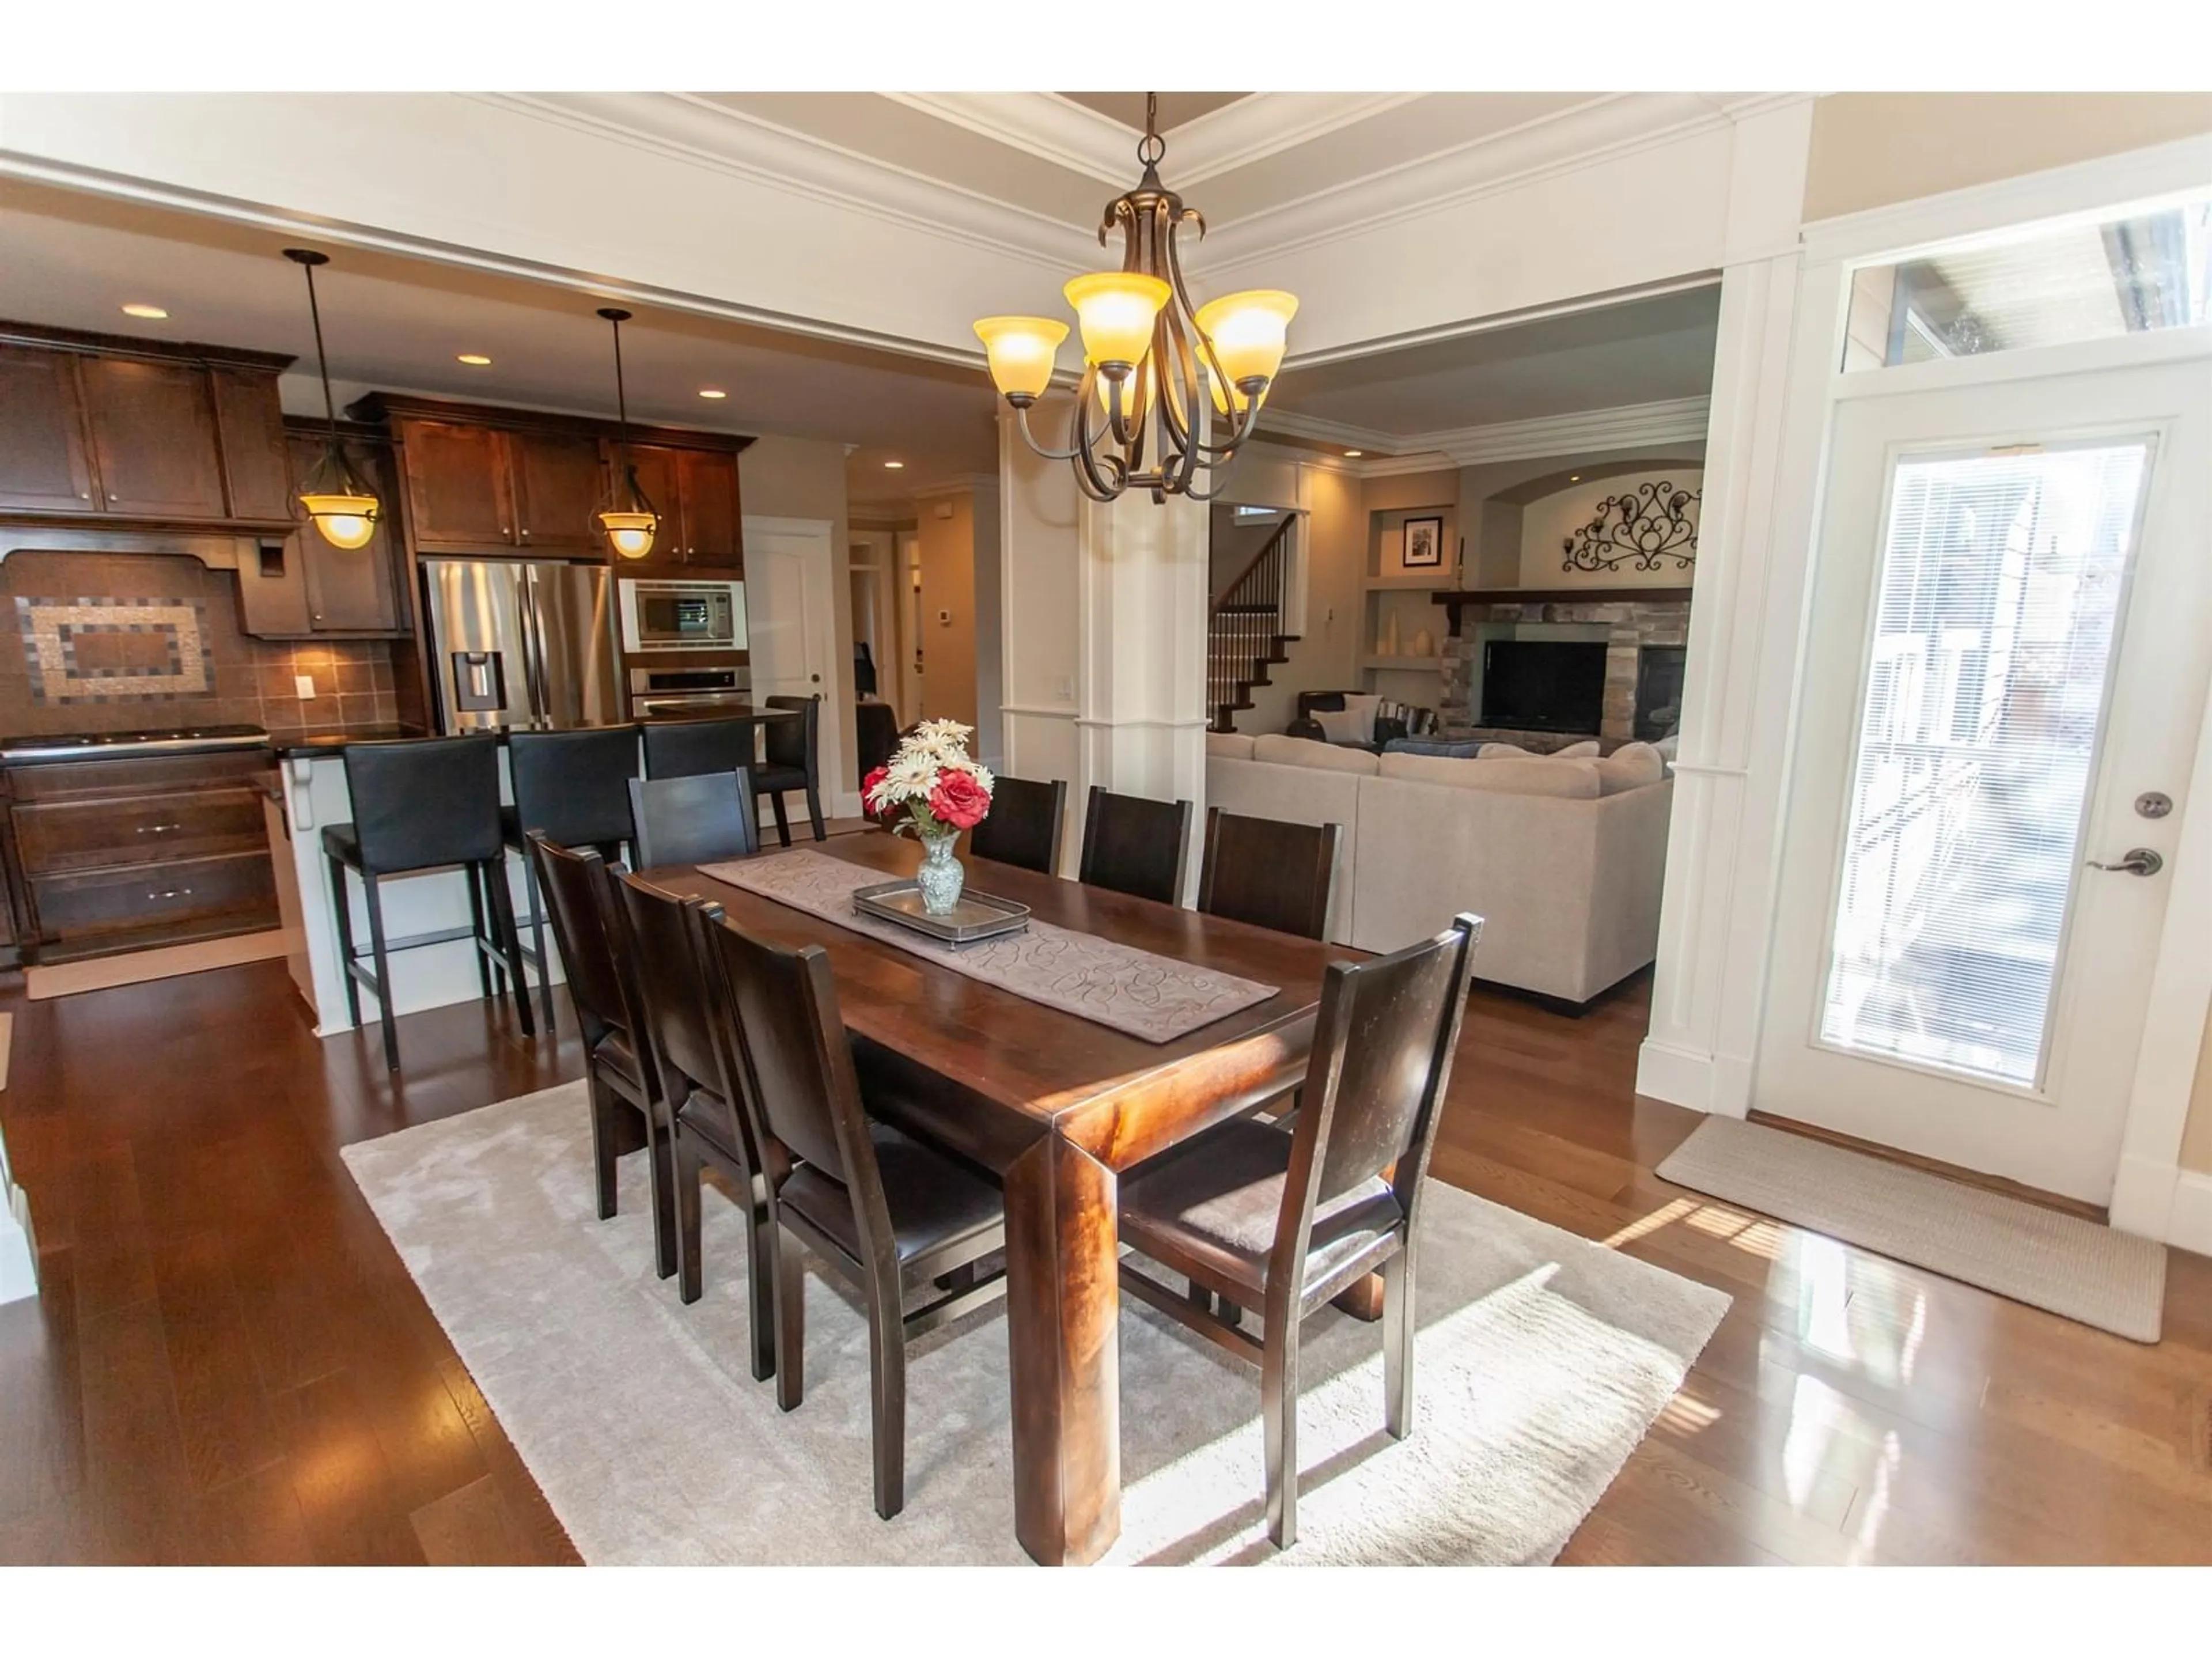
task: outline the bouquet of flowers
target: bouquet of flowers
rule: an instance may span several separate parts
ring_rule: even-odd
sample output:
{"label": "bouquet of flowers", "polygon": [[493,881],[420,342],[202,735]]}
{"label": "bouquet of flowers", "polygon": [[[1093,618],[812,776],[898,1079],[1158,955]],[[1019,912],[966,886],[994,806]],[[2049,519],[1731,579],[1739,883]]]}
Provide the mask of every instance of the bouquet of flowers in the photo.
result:
{"label": "bouquet of flowers", "polygon": [[870,773],[864,781],[861,796],[867,815],[895,833],[910,833],[927,843],[951,838],[981,822],[990,809],[994,779],[988,769],[969,756],[967,744],[974,728],[951,720],[925,720],[903,738],[890,761]]}

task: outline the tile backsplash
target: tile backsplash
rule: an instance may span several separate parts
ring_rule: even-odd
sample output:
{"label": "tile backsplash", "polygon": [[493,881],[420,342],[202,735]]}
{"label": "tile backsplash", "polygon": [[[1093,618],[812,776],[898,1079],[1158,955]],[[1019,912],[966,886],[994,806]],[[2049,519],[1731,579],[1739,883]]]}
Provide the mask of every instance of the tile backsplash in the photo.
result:
{"label": "tile backsplash", "polygon": [[[235,575],[184,556],[22,551],[0,562],[0,607],[12,638],[0,641],[0,736],[229,724],[256,724],[273,732],[389,725],[398,718],[391,647],[384,641],[282,643],[247,637],[239,629]],[[297,696],[295,676],[312,678],[313,697]]]}

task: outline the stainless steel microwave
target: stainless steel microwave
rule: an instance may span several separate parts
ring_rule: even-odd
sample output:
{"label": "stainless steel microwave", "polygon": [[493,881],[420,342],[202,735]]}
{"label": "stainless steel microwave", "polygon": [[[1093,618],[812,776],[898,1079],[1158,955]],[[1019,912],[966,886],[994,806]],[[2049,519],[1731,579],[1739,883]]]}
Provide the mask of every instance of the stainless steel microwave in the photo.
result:
{"label": "stainless steel microwave", "polygon": [[748,645],[743,582],[621,578],[618,581],[618,601],[624,648],[629,653],[665,650],[744,650]]}

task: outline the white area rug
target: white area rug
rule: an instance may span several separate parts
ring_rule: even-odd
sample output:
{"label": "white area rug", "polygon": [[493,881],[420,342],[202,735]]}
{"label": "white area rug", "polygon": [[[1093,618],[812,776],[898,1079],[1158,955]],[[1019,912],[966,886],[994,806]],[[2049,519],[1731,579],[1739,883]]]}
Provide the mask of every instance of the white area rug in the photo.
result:
{"label": "white area rug", "polygon": [[1655,1172],[1665,1180],[2139,1342],[2155,1343],[2160,1335],[2166,1249],[2159,1243],[1941,1176],[1770,1127],[1715,1116],[1708,1118]]}
{"label": "white area rug", "polygon": [[[871,1507],[866,1328],[839,1288],[809,1272],[805,1403],[787,1416],[749,1372],[743,1224],[732,1204],[706,1194],[707,1297],[688,1310],[653,1273],[644,1160],[623,1159],[618,1218],[593,1218],[585,1091],[580,1082],[344,1149],[344,1158],[466,1364],[583,1557],[591,1563],[1022,1563],[1013,1529],[1007,1354],[1001,1308],[981,1310],[909,1348],[906,1510],[888,1524]],[[1424,1209],[1413,1437],[1400,1443],[1383,1431],[1380,1329],[1328,1310],[1308,1323],[1303,1354],[1301,1536],[1281,1557],[1265,1539],[1257,1375],[1141,1306],[1126,1304],[1120,1328],[1124,1534],[1109,1559],[1122,1562],[1544,1563],[1554,1558],[1670,1398],[1728,1306],[1724,1294],[1437,1183]]]}

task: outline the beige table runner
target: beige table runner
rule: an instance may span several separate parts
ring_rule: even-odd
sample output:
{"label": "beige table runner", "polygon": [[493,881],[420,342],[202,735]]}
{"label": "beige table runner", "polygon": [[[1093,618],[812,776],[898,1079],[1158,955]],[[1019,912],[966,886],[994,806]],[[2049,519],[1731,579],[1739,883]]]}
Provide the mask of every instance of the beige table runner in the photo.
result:
{"label": "beige table runner", "polygon": [[853,891],[891,879],[885,872],[807,850],[794,850],[742,861],[702,866],[703,874],[924,957],[956,972],[1149,1042],[1162,1044],[1277,994],[1277,988],[1032,919],[1025,933],[954,949],[905,927],[855,912]]}

